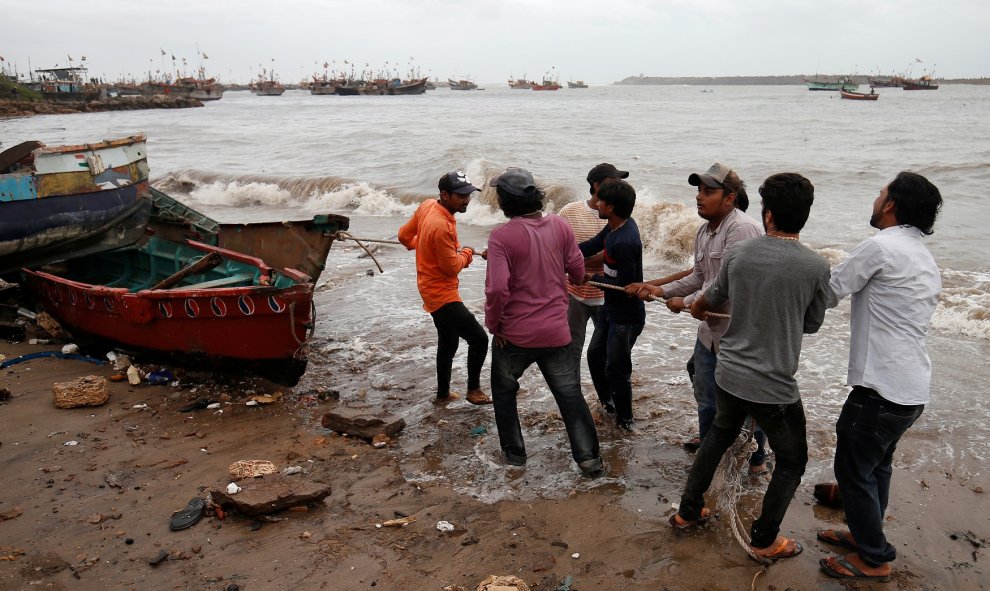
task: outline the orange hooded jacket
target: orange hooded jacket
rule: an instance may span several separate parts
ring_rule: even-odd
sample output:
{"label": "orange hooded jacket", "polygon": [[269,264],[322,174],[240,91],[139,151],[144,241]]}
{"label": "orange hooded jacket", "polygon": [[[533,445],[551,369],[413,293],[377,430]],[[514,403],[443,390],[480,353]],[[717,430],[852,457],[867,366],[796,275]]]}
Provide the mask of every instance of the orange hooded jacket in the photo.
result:
{"label": "orange hooded jacket", "polygon": [[399,229],[398,239],[407,249],[416,251],[417,284],[427,312],[431,313],[448,303],[461,301],[458,290],[459,282],[457,274],[471,263],[474,252],[469,248],[461,250],[457,239],[456,222],[453,215],[437,199],[431,199],[422,203],[408,222]]}

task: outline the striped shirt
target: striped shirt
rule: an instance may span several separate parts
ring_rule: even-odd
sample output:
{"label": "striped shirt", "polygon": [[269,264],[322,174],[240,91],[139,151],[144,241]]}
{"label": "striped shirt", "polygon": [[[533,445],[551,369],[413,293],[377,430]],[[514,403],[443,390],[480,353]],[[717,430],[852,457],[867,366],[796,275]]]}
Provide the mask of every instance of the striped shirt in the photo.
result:
{"label": "striped shirt", "polygon": [[[608,221],[599,218],[598,211],[589,207],[586,200],[566,204],[558,214],[565,219],[573,229],[577,243],[580,243],[595,237],[602,229]],[[587,285],[575,286],[568,279],[567,288],[569,294],[587,305],[602,305],[604,300],[603,293],[600,289]],[[600,263],[596,265],[586,265],[586,272],[597,274],[603,274],[603,267]]]}

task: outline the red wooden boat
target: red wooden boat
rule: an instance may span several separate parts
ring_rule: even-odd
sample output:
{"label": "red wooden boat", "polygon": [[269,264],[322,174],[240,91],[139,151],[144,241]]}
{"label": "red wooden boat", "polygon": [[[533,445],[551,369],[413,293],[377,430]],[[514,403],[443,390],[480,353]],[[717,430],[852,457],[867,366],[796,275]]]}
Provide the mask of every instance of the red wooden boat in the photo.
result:
{"label": "red wooden boat", "polygon": [[305,370],[307,359],[304,345],[313,327],[313,283],[309,276],[292,268],[274,269],[259,258],[189,240],[174,242],[153,235],[137,246],[66,261],[56,270],[24,270],[26,288],[47,311],[70,328],[104,340],[147,351],[181,356],[185,359],[208,361],[211,365],[235,365],[239,371],[255,373],[287,385],[294,385]]}
{"label": "red wooden boat", "polygon": [[879,95],[872,91],[869,93],[864,93],[842,90],[840,92],[842,99],[857,100],[863,100],[874,101],[878,99]]}

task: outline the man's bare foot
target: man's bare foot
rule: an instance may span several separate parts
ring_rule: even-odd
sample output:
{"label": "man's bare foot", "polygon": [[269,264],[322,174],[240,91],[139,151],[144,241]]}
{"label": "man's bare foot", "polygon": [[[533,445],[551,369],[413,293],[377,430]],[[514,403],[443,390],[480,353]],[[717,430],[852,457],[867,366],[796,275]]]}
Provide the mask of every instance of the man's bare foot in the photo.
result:
{"label": "man's bare foot", "polygon": [[492,400],[480,389],[472,389],[467,392],[466,400],[470,403],[476,405],[481,405],[492,404]]}
{"label": "man's bare foot", "polygon": [[752,553],[759,559],[764,559],[775,560],[785,558],[789,558],[799,555],[803,550],[802,545],[796,541],[779,535],[772,544],[765,548],[759,548],[751,546]]}

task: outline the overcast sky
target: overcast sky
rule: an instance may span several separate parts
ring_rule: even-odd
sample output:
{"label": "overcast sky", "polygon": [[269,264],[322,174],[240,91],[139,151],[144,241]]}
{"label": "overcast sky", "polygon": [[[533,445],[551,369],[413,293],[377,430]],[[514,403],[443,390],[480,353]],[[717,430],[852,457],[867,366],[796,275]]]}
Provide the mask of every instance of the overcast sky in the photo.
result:
{"label": "overcast sky", "polygon": [[44,67],[79,65],[84,55],[92,77],[145,76],[149,70],[172,69],[173,54],[177,68],[192,73],[201,65],[224,81],[245,81],[272,65],[283,82],[294,82],[323,70],[324,61],[341,68],[344,61],[380,68],[387,62],[403,72],[417,66],[423,74],[441,78],[469,76],[478,82],[500,82],[512,76],[538,78],[553,67],[561,80],[578,79],[607,84],[630,76],[709,76],[901,72],[911,67],[914,76],[933,68],[939,78],[990,76],[990,3],[986,0],[301,0],[40,0],[11,10],[12,0],[4,0],[0,55],[21,72]]}

